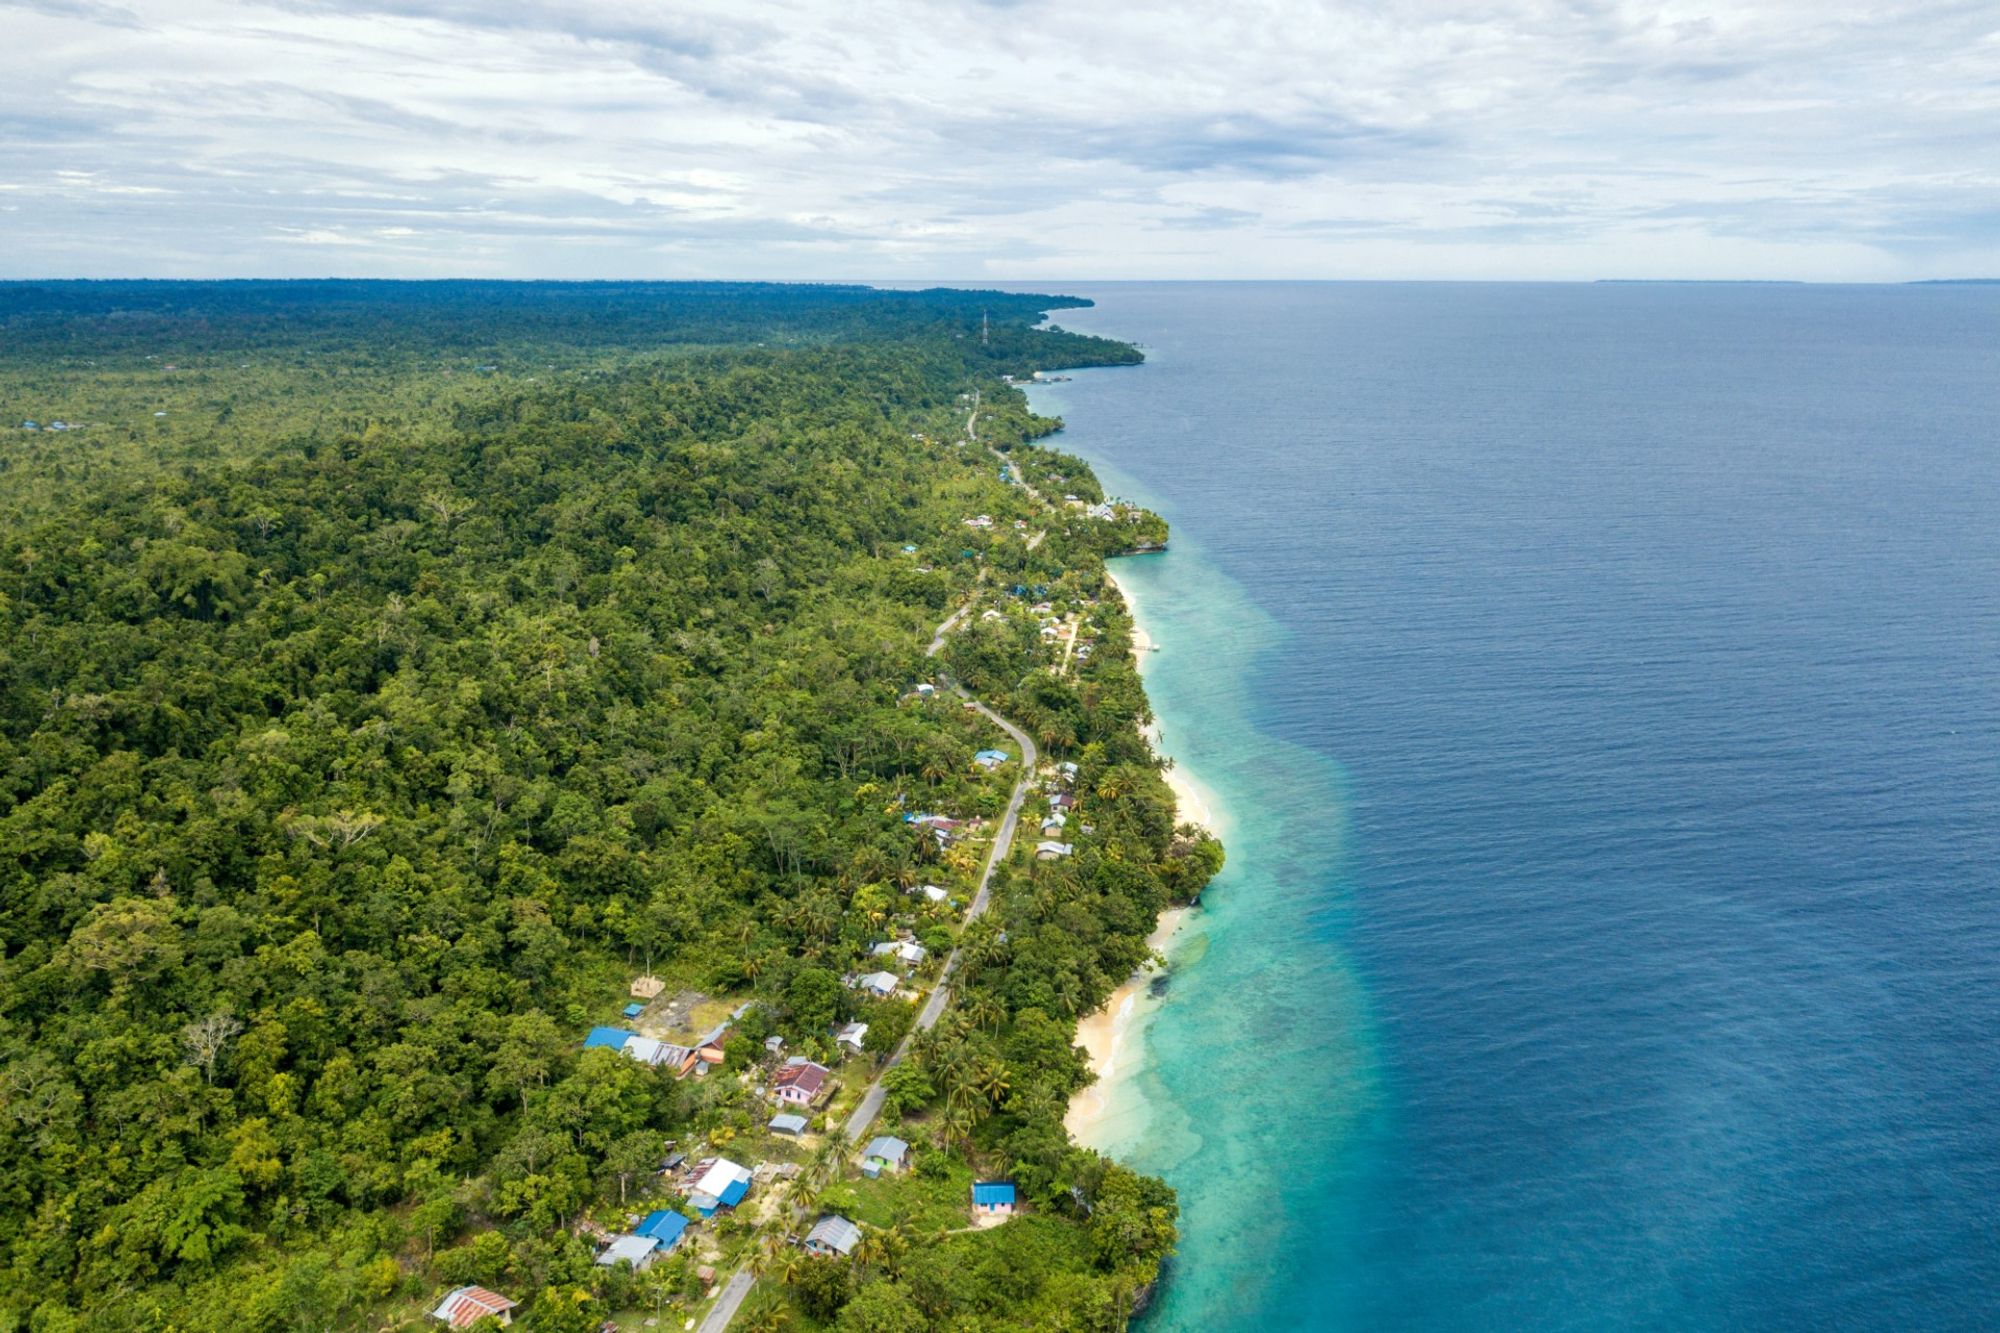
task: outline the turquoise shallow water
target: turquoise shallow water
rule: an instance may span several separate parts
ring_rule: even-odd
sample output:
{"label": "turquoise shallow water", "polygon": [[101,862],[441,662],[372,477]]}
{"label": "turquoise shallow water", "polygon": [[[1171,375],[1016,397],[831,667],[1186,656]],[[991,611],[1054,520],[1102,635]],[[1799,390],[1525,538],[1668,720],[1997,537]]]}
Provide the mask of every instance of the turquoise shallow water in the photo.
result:
{"label": "turquoise shallow water", "polygon": [[1123,563],[1161,650],[1145,664],[1168,744],[1227,806],[1231,863],[1176,958],[1139,1082],[1151,1111],[1112,1125],[1112,1147],[1175,1183],[1184,1204],[1182,1253],[1149,1328],[1984,1328],[2000,1320],[2000,515],[2000,292],[1982,289],[1103,284],[1060,322],[1147,343],[1151,363],[1036,391],[1113,489],[1159,507],[1176,526],[1173,552]]}

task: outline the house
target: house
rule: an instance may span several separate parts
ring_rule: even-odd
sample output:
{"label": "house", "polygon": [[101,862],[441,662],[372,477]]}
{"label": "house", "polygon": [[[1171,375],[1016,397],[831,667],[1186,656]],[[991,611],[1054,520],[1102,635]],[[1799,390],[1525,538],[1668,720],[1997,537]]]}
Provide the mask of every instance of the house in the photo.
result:
{"label": "house", "polygon": [[446,1294],[430,1315],[451,1328],[465,1328],[485,1317],[492,1317],[504,1326],[511,1325],[511,1312],[518,1304],[480,1286],[462,1286]]}
{"label": "house", "polygon": [[873,1176],[883,1170],[900,1171],[907,1166],[910,1148],[907,1142],[892,1136],[879,1136],[870,1141],[862,1153],[862,1169],[865,1174]]}
{"label": "house", "polygon": [[861,1053],[868,1028],[868,1024],[861,1022],[849,1022],[838,1031],[835,1038],[836,1044],[846,1048],[856,1054]]}
{"label": "house", "polygon": [[1060,834],[1066,824],[1066,817],[1059,812],[1053,812],[1042,822],[1041,831],[1045,837],[1053,838]]}
{"label": "house", "polygon": [[1078,776],[1079,770],[1077,764],[1073,762],[1065,762],[1058,765],[1058,771],[1063,778],[1073,781]]}
{"label": "house", "polygon": [[977,752],[973,758],[974,763],[990,771],[1007,762],[1009,756],[1007,752],[995,749],[988,749]]}
{"label": "house", "polygon": [[928,698],[934,696],[937,688],[932,684],[927,682],[919,682],[915,688],[915,693],[922,698]]}
{"label": "house", "polygon": [[1067,793],[1057,793],[1049,796],[1049,804],[1053,810],[1067,811],[1073,809],[1076,803],[1074,797]]}
{"label": "house", "polygon": [[670,1210],[657,1210],[647,1215],[635,1230],[634,1235],[653,1240],[659,1253],[663,1254],[671,1251],[689,1227],[690,1221],[684,1214]]}
{"label": "house", "polygon": [[825,1215],[816,1222],[805,1238],[804,1247],[810,1253],[821,1256],[848,1256],[862,1239],[860,1229],[854,1222],[836,1215]]}
{"label": "house", "polygon": [[657,1258],[660,1252],[656,1241],[650,1237],[626,1234],[617,1236],[597,1255],[595,1266],[614,1267],[621,1262],[630,1264],[634,1271],[643,1271]]}
{"label": "house", "polygon": [[678,1077],[685,1076],[694,1066],[696,1054],[692,1048],[672,1044],[634,1034],[624,1042],[622,1048],[624,1054],[646,1065],[667,1067]]}
{"label": "house", "polygon": [[637,1018],[643,1013],[646,1007],[645,1002],[635,1001],[625,1006],[621,1015],[628,1020]]}
{"label": "house", "polygon": [[988,1181],[974,1183],[972,1187],[972,1201],[975,1218],[988,1217],[1008,1217],[1013,1215],[1016,1202],[1016,1191],[1013,1182]]}
{"label": "house", "polygon": [[928,956],[927,950],[923,946],[912,941],[886,941],[874,945],[871,950],[871,956],[894,956],[907,965],[914,966],[922,964]]}
{"label": "house", "polygon": [[792,1113],[781,1113],[772,1117],[767,1126],[770,1132],[796,1136],[804,1133],[808,1125],[806,1117]]}
{"label": "house", "polygon": [[765,1050],[770,1054],[780,1054],[784,1048],[785,1042],[783,1037],[775,1034],[766,1038],[764,1045]]}
{"label": "house", "polygon": [[923,884],[914,891],[930,902],[937,903],[946,901],[949,896],[948,891],[940,886],[929,884]]}
{"label": "house", "polygon": [[599,1026],[591,1029],[584,1042],[584,1049],[601,1049],[622,1050],[629,1040],[636,1038],[638,1034],[625,1029],[606,1026]]}
{"label": "house", "polygon": [[695,1052],[696,1057],[702,1065],[711,1066],[721,1065],[726,1059],[726,1053],[720,1041],[709,1040],[703,1043]]}
{"label": "house", "polygon": [[1073,852],[1073,844],[1050,840],[1043,840],[1036,845],[1036,860],[1047,861],[1070,856]]}
{"label": "house", "polygon": [[891,972],[878,971],[859,976],[854,983],[855,987],[879,998],[889,998],[895,995],[901,984],[901,979]]}
{"label": "house", "polygon": [[773,1096],[780,1102],[803,1107],[811,1105],[825,1088],[831,1073],[830,1069],[802,1057],[795,1056],[788,1059],[777,1071],[773,1081]]}
{"label": "house", "polygon": [[710,1217],[720,1208],[737,1206],[747,1193],[753,1175],[749,1169],[727,1159],[715,1159],[690,1188],[689,1201],[703,1217]]}

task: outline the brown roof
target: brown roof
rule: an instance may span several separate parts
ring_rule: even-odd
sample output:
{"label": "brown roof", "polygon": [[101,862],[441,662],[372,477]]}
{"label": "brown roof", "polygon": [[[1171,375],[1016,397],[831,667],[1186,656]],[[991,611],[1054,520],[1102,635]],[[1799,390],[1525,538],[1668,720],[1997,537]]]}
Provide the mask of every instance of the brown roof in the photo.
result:
{"label": "brown roof", "polygon": [[808,1061],[803,1061],[797,1064],[787,1063],[777,1070],[774,1086],[779,1089],[794,1087],[809,1096],[817,1095],[831,1071],[825,1067]]}
{"label": "brown roof", "polygon": [[446,1321],[453,1328],[468,1327],[482,1317],[503,1315],[517,1307],[516,1303],[486,1289],[476,1286],[467,1286],[449,1293],[440,1304],[434,1316]]}

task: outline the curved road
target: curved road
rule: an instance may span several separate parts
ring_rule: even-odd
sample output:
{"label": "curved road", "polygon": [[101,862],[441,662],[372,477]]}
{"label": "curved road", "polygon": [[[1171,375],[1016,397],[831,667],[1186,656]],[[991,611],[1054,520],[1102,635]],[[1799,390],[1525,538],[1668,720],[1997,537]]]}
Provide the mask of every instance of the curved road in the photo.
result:
{"label": "curved road", "polygon": [[[940,679],[1021,747],[1021,772],[996,833],[964,923],[969,924],[988,910],[992,879],[1011,849],[1025,801],[1033,785],[1039,752],[1027,733],[971,695],[955,681],[940,673]],[[961,958],[962,946],[947,956],[937,982],[923,1005],[912,1028],[890,1056],[844,1127],[843,1134],[849,1146],[860,1143],[884,1105],[886,1075],[904,1060],[917,1033],[933,1028],[950,999],[950,984]],[[730,1277],[699,1327],[699,1333],[723,1333],[754,1285],[755,1277],[746,1264]],[[941,623],[926,649],[926,656],[934,657],[941,651],[950,631],[970,613],[977,601],[976,595]]]}

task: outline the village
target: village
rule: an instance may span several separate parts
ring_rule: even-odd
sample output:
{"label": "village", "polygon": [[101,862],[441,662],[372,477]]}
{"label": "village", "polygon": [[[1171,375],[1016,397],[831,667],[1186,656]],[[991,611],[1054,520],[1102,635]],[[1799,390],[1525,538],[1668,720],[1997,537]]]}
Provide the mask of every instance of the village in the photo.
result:
{"label": "village", "polygon": [[[896,818],[935,849],[930,873],[900,888],[900,902],[877,904],[878,934],[838,974],[850,1016],[813,1031],[780,1032],[785,1020],[760,1004],[671,987],[652,973],[635,977],[615,1011],[581,1037],[580,1050],[635,1063],[676,1082],[725,1084],[738,1113],[700,1142],[673,1143],[616,1216],[583,1218],[575,1227],[629,1303],[603,1330],[664,1327],[671,1308],[687,1327],[720,1332],[760,1274],[788,1272],[799,1256],[851,1258],[908,1246],[914,1237],[980,1231],[1003,1225],[1024,1206],[1013,1180],[983,1176],[956,1156],[929,1146],[926,1124],[904,1118],[885,1086],[918,1029],[935,1022],[945,1002],[958,939],[985,907],[987,886],[1021,824],[1023,858],[1042,863],[1069,858],[1092,827],[1082,822],[1076,762],[1040,762],[1033,741],[993,715],[1006,737],[966,756],[966,772],[1012,795],[1001,816],[891,806]],[[1011,584],[970,624],[1002,623],[1032,637],[1045,668],[1060,678],[1089,662],[1099,635],[1091,601],[1038,584]],[[508,1325],[518,1301],[490,1288],[468,1283],[443,1294],[429,1313],[444,1326],[463,1329],[484,1318]],[[907,707],[960,709],[971,722],[987,710],[942,678],[913,682],[903,697]],[[885,1108],[894,1122],[890,1132],[873,1132]],[[977,514],[966,525],[990,531],[992,519]],[[1020,522],[1008,534],[1030,541]]]}

